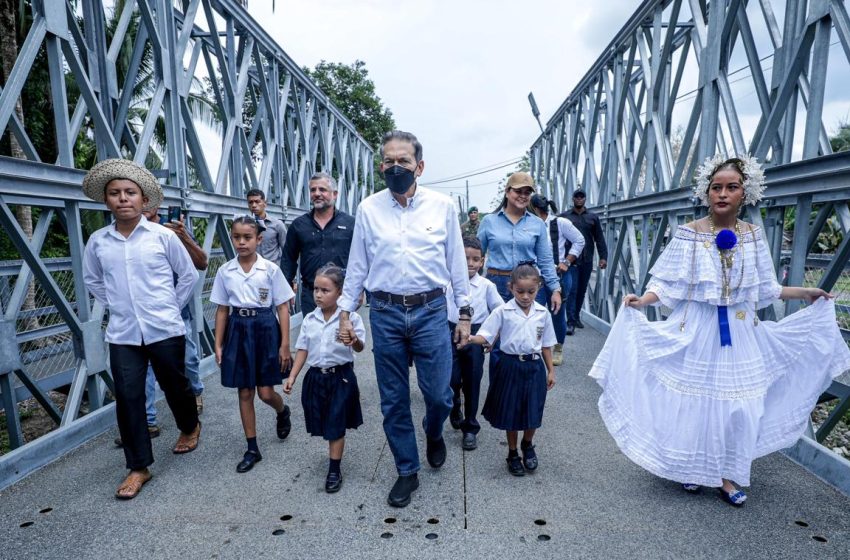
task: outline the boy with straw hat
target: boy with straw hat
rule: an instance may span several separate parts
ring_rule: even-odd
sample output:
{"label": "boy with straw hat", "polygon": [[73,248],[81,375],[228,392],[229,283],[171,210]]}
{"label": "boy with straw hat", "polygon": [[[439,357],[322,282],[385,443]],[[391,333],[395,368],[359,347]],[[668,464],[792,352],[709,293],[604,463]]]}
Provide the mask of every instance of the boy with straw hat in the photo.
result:
{"label": "boy with straw hat", "polygon": [[185,373],[185,329],[180,310],[189,301],[198,275],[187,252],[174,232],[160,225],[149,222],[142,214],[143,210],[158,207],[163,199],[162,189],[151,172],[130,160],[112,159],[98,163],[83,179],[83,192],[91,199],[104,203],[113,214],[113,223],[93,233],[85,249],[83,268],[84,281],[90,293],[110,311],[105,337],[109,345],[111,369],[115,384],[116,412],[129,474],[116,491],[116,498],[133,499],[152,476],[147,467],[154,462],[145,411],[145,383],[147,364],[151,364],[181,433],[172,451],[177,454],[192,452],[198,446],[200,430],[195,400]]}

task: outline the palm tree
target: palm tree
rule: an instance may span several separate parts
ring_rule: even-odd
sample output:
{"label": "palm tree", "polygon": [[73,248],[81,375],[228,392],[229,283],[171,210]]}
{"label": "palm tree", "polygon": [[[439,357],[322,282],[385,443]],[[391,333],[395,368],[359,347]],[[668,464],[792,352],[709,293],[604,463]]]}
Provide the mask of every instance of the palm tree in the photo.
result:
{"label": "palm tree", "polygon": [[[18,53],[17,16],[24,13],[25,4],[24,0],[0,0],[0,57],[2,57],[2,79],[5,84],[14,66]],[[16,210],[16,219],[24,232],[30,240],[33,234],[33,221],[32,210],[31,206],[17,205]],[[21,159],[26,159],[25,153],[14,135],[9,133],[9,155],[14,158]],[[31,281],[27,288],[27,293],[22,306],[23,310],[35,308],[35,290],[34,285]],[[21,123],[24,123],[24,115],[20,96],[15,104],[15,114]],[[25,320],[24,330],[28,331],[36,329],[40,326],[36,317]]]}

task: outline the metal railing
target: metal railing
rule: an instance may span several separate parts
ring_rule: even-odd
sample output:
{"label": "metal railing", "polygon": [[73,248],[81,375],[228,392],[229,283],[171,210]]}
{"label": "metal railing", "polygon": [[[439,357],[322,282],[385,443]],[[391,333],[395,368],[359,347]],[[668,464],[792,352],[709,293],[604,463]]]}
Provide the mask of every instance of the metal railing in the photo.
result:
{"label": "metal railing", "polygon": [[[748,209],[747,219],[764,229],[780,279],[790,285],[815,285],[837,293],[840,311],[850,302],[847,268],[850,255],[850,153],[833,154],[824,116],[827,100],[850,110],[845,88],[832,100],[827,75],[846,75],[850,55],[850,21],[845,0],[783,1],[784,13],[777,14],[770,0],[645,0],[637,9],[546,125],[545,131],[530,149],[531,172],[549,197],[564,207],[579,186],[588,193],[588,206],[602,217],[609,251],[608,268],[594,274],[585,307],[589,320],[604,329],[615,319],[623,294],[643,291],[649,279],[648,271],[664,247],[672,229],[703,214],[690,189],[697,165],[714,153],[751,153],[766,164],[767,189],[761,207]],[[831,481],[850,492],[850,464],[808,439],[791,455],[819,473],[831,472],[839,479]],[[837,224],[842,238],[829,255],[812,254],[827,223]],[[849,407],[847,386],[833,384],[839,410]],[[802,303],[793,300],[768,316],[796,311]],[[839,320],[846,334],[849,318],[844,314]],[[817,257],[817,272],[806,267]]]}
{"label": "metal railing", "polygon": [[[290,221],[309,206],[308,179],[315,170],[327,171],[337,177],[340,209],[353,212],[359,201],[373,191],[373,150],[344,115],[235,0],[131,0],[115,2],[96,0],[31,0],[25,19],[30,26],[12,70],[0,91],[0,131],[8,132],[15,157],[0,157],[0,235],[16,249],[21,260],[0,263],[0,391],[12,452],[0,458],[0,486],[66,451],[87,436],[83,424],[105,426],[104,399],[111,384],[103,338],[104,309],[90,298],[82,282],[81,259],[86,237],[110,219],[102,206],[82,196],[80,185],[86,169],[96,160],[120,156],[151,166],[163,185],[166,205],[182,206],[201,246],[212,256],[210,268],[201,275],[192,305],[202,348],[209,354],[212,330],[202,300],[220,261],[235,256],[227,233],[230,218],[248,212],[243,193],[255,187],[266,191],[270,215]],[[20,398],[33,396],[56,422],[59,429],[33,442],[24,442],[16,405]],[[53,114],[39,115],[48,125],[36,139],[26,119],[26,87],[38,79],[37,94],[50,97]],[[47,389],[68,384],[68,397],[61,411],[51,399]],[[22,212],[32,219],[32,235],[19,224]],[[211,117],[212,127],[200,123],[198,106]],[[42,257],[47,237],[56,259]]]}

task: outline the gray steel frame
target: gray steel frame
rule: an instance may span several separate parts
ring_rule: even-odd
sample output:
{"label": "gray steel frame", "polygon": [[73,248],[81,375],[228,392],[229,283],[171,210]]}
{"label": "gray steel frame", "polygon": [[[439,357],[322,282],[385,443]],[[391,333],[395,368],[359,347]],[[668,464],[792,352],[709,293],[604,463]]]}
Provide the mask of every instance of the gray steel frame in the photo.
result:
{"label": "gray steel frame", "polygon": [[[845,66],[850,59],[850,20],[844,0],[787,1],[782,30],[769,0],[752,1],[644,0],[554,115],[530,150],[531,172],[548,196],[564,207],[580,185],[588,192],[588,205],[602,216],[609,248],[608,269],[595,273],[584,310],[592,324],[605,328],[615,319],[623,294],[643,291],[649,279],[648,271],[660,253],[672,228],[702,214],[690,190],[696,166],[713,153],[748,152],[767,162],[768,189],[761,208],[749,209],[747,219],[764,228],[781,277],[782,232],[791,207],[797,210],[786,280],[789,285],[802,285],[808,254],[829,217],[837,215],[844,237],[818,284],[830,291],[850,258],[850,153],[832,154],[823,119],[826,76],[830,63]],[[734,50],[743,48],[762,115],[754,130],[747,130],[739,119],[730,84],[730,58]],[[835,455],[819,449],[796,453],[796,457],[818,472],[840,473],[829,480],[850,492],[850,462],[841,459],[839,467],[833,466]],[[674,108],[688,106],[679,90],[686,71],[698,66],[699,83],[679,147],[671,141]],[[764,19],[773,46],[771,83],[765,78],[751,25],[753,14]],[[802,161],[792,161],[797,118],[803,122]],[[839,410],[849,406],[847,387],[836,383],[830,391],[841,399]],[[829,58],[830,40],[836,36],[845,56],[836,61]],[[823,430],[799,445],[817,445],[826,435]],[[800,302],[787,302],[785,313],[798,309]],[[814,206],[820,209],[813,220],[798,219],[810,215]],[[747,145],[745,132],[753,134]]]}
{"label": "gray steel frame", "polygon": [[[270,215],[290,221],[309,206],[308,179],[317,169],[335,174],[339,187],[339,208],[351,212],[373,189],[373,149],[325,95],[235,0],[127,0],[111,39],[107,39],[104,4],[99,0],[79,0],[77,9],[65,0],[32,0],[32,24],[6,83],[0,88],[0,131],[9,130],[24,150],[27,160],[0,158],[0,224],[20,254],[19,279],[0,320],[0,391],[12,447],[23,447],[0,459],[0,488],[6,471],[19,475],[20,463],[36,468],[56,455],[41,449],[42,459],[22,455],[33,443],[24,444],[16,403],[13,376],[17,377],[61,427],[50,435],[52,449],[62,451],[73,445],[66,437],[80,438],[80,404],[87,395],[90,412],[104,405],[105,389],[111,385],[101,327],[105,310],[89,298],[81,279],[81,257],[84,246],[81,211],[104,211],[103,206],[82,197],[80,187],[85,171],[74,169],[75,143],[85,121],[92,122],[98,158],[123,157],[143,163],[152,151],[156,120],[163,118],[166,140],[159,155],[163,169],[157,170],[166,194],[164,205],[180,205],[190,219],[207,219],[204,248],[209,252],[216,237],[230,258],[234,255],[225,220],[247,211],[243,194],[252,187],[266,191]],[[73,335],[76,364],[66,408],[60,413],[42,388],[24,370],[16,341],[16,324],[30,278],[39,283]],[[43,45],[48,59],[53,117],[59,159],[44,163],[14,110]],[[222,154],[215,175],[207,164],[202,138],[193,120],[189,100],[200,77],[211,79],[223,125]],[[40,252],[54,216],[68,232],[76,304],[63,295]],[[151,48],[154,62],[154,86],[144,123],[130,122],[144,48]],[[140,19],[126,78],[119,84],[116,62],[133,17]],[[18,204],[42,209],[31,240],[21,229],[12,208]],[[69,109],[66,80],[73,79],[81,94],[75,107]],[[202,318],[199,289],[194,300],[195,316]],[[208,325],[197,324],[202,340],[212,332]],[[242,119],[248,107],[255,113],[250,123]],[[190,168],[194,169],[195,184],[191,184]]]}

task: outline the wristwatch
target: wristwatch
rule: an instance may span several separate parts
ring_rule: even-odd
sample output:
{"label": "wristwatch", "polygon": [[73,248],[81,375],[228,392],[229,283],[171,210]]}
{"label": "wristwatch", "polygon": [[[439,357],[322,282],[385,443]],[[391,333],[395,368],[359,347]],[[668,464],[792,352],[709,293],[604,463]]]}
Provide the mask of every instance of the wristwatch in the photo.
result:
{"label": "wristwatch", "polygon": [[468,305],[463,307],[459,308],[459,316],[461,317],[465,317],[469,319],[473,318],[474,312],[472,306]]}

